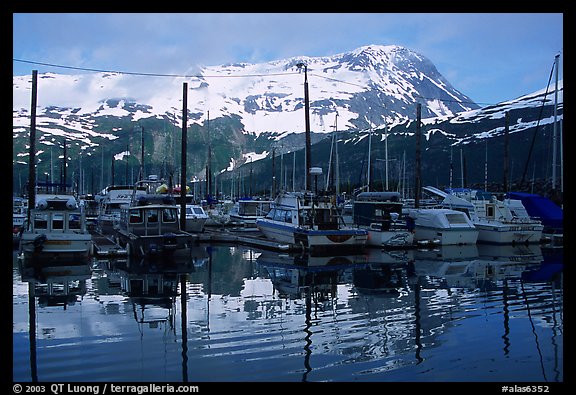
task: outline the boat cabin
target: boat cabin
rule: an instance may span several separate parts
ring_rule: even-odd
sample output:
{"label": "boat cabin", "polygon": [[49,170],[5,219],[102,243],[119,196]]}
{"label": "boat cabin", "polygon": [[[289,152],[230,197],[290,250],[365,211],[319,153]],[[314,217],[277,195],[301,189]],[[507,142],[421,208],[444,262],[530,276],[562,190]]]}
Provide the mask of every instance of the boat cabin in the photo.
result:
{"label": "boat cabin", "polygon": [[159,195],[144,195],[139,197],[135,205],[123,208],[121,213],[120,222],[120,227],[128,232],[138,236],[158,235],[162,235],[169,232],[176,232],[180,230],[178,211],[178,207],[172,197]]}
{"label": "boat cabin", "polygon": [[370,226],[375,223],[381,224],[382,230],[388,230],[393,222],[394,224],[402,215],[403,204],[400,198],[400,193],[396,192],[363,192],[358,195],[354,201],[353,206],[353,224],[360,226]]}
{"label": "boat cabin", "polygon": [[86,226],[84,217],[85,213],[79,209],[77,202],[75,198],[64,195],[63,197],[57,196],[53,196],[49,198],[43,197],[39,197],[35,209],[31,211],[31,226],[30,231],[33,233],[39,233],[54,232],[67,233],[75,231],[82,233],[86,232]]}

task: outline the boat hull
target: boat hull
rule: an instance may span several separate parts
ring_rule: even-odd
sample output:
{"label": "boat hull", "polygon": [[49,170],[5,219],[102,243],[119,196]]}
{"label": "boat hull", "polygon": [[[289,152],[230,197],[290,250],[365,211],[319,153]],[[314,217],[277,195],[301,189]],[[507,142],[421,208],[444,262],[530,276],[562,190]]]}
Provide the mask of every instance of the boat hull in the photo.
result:
{"label": "boat hull", "polygon": [[480,223],[476,222],[475,227],[479,230],[478,241],[479,243],[502,244],[520,244],[524,243],[529,244],[536,243],[540,243],[542,239],[543,225],[539,224],[513,224],[491,223]]}
{"label": "boat hull", "polygon": [[24,257],[41,256],[59,256],[82,257],[88,257],[91,251],[92,245],[92,236],[88,233],[83,234],[55,233],[51,234],[37,233],[29,233],[23,232],[20,237],[20,250]]}
{"label": "boat hull", "polygon": [[391,248],[406,248],[410,247],[414,245],[414,233],[407,231],[385,231],[368,229],[367,245],[372,247]]}
{"label": "boat hull", "polygon": [[157,255],[178,255],[189,254],[194,241],[192,234],[185,232],[170,232],[160,235],[137,235],[120,230],[117,230],[117,238],[120,245],[125,247],[128,255],[141,257]]}
{"label": "boat hull", "polygon": [[440,228],[417,226],[415,229],[414,240],[417,242],[433,242],[440,245],[455,245],[476,244],[478,239],[479,232],[478,229],[470,228]]}
{"label": "boat hull", "polygon": [[347,229],[323,230],[318,230],[308,229],[284,223],[278,223],[265,219],[259,219],[256,223],[257,228],[261,231],[266,238],[282,243],[297,245],[313,254],[334,253],[337,251],[353,252],[362,250],[366,245],[368,234],[366,230],[351,228]]}
{"label": "boat hull", "polygon": [[205,225],[208,219],[207,217],[205,218],[186,218],[185,223],[185,230],[188,232],[196,233],[200,233],[204,231]]}

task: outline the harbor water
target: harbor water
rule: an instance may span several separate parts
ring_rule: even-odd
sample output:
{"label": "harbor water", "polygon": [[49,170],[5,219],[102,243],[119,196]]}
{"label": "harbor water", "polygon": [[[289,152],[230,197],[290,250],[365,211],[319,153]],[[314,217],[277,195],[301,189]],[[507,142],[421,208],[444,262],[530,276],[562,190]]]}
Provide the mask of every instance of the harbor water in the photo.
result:
{"label": "harbor water", "polygon": [[526,246],[477,246],[391,251],[371,249],[362,254],[322,257],[299,256],[236,245],[199,245],[185,259],[173,260],[90,259],[86,262],[26,262],[13,255],[13,382],[136,382],[140,383],[189,382],[436,382],[563,383],[563,250]]}

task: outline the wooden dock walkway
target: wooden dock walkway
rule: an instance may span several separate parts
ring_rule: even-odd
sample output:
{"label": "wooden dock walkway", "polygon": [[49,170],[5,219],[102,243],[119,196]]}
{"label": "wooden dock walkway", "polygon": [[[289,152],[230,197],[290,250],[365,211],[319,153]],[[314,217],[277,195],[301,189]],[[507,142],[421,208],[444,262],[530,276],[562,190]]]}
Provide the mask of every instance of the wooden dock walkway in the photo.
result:
{"label": "wooden dock walkway", "polygon": [[236,230],[232,229],[207,229],[202,233],[198,234],[200,242],[211,243],[226,243],[246,245],[270,250],[288,252],[297,251],[301,251],[301,247],[295,244],[281,243],[265,238],[258,230],[248,230],[240,229]]}
{"label": "wooden dock walkway", "polygon": [[112,240],[112,236],[108,235],[104,235],[96,230],[91,230],[92,239],[93,247],[91,253],[92,256],[103,257],[113,257],[126,256],[128,251]]}
{"label": "wooden dock walkway", "polygon": [[[195,237],[195,242],[212,244],[214,243],[237,244],[251,246],[271,250],[285,252],[301,251],[301,247],[293,244],[280,243],[265,238],[259,231],[240,229],[224,229],[217,228],[213,229],[207,229],[201,233],[192,233]],[[99,257],[122,257],[127,256],[127,250],[115,242],[112,235],[105,235],[95,230],[91,230],[93,247],[91,253],[92,256]]]}

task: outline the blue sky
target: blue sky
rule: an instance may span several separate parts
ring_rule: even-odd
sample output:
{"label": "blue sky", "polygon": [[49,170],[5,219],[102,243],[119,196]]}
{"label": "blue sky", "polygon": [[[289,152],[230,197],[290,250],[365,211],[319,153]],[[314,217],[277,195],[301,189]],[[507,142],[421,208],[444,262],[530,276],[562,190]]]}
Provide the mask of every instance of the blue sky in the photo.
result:
{"label": "blue sky", "polygon": [[[142,73],[189,74],[199,65],[211,66],[237,62],[257,63],[298,56],[326,56],[349,51],[365,45],[401,45],[417,52],[431,60],[454,87],[481,105],[496,104],[546,87],[556,54],[560,54],[560,79],[563,75],[563,13],[319,13],[94,13],[87,14],[67,13],[15,13],[13,17],[13,59],[83,68]],[[33,71],[77,74],[81,71],[13,61],[13,75],[28,75]]]}

